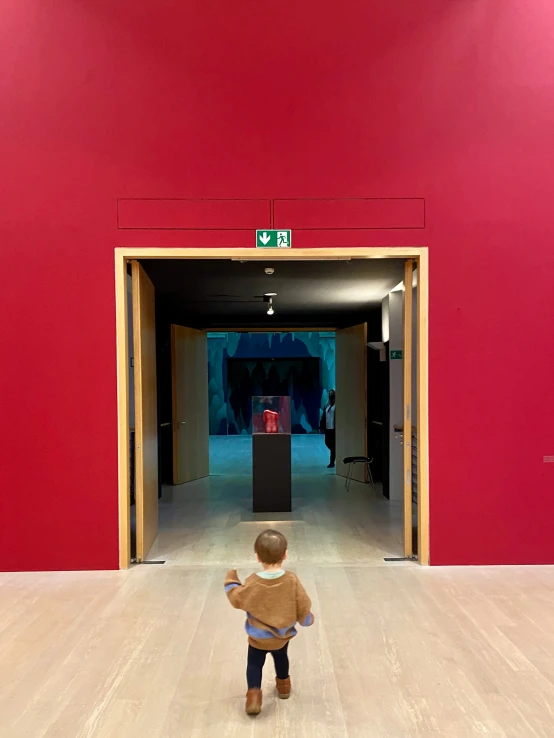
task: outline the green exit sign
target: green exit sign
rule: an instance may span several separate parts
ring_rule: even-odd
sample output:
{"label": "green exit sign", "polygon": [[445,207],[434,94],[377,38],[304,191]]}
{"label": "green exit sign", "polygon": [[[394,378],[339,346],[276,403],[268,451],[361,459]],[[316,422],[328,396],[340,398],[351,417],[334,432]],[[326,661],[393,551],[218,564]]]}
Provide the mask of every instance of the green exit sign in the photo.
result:
{"label": "green exit sign", "polygon": [[261,248],[291,248],[291,230],[270,230],[256,230],[256,247]]}
{"label": "green exit sign", "polygon": [[403,351],[401,350],[391,350],[390,353],[390,359],[393,360],[402,360],[403,358]]}

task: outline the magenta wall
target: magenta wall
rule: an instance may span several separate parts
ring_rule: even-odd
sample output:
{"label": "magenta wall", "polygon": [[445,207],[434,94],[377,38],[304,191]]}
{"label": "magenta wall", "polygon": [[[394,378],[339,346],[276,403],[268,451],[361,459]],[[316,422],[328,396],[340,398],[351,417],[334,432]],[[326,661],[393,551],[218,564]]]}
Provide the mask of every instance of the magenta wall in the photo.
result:
{"label": "magenta wall", "polygon": [[2,569],[104,568],[117,566],[116,384],[113,249],[119,245],[250,246],[252,231],[118,231],[115,206],[118,198],[261,198],[420,197],[426,200],[425,230],[302,231],[295,245],[429,245],[431,269],[430,326],[431,562],[437,564],[554,562],[554,467],[542,458],[554,454],[553,397],[554,229],[552,214],[554,131],[554,7],[549,0],[418,1],[347,0],[341,4],[311,0],[275,3],[149,0],[88,0],[47,3],[40,0],[3,0],[0,33],[0,212],[2,361],[0,406]]}

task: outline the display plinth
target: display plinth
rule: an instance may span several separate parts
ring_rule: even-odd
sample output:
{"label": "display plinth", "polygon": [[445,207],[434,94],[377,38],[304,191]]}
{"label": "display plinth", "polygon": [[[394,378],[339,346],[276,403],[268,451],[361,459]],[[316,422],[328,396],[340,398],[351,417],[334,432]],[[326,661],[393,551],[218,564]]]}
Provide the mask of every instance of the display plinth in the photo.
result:
{"label": "display plinth", "polygon": [[268,513],[291,512],[291,435],[280,433],[261,433],[252,435],[253,451],[253,513]]}

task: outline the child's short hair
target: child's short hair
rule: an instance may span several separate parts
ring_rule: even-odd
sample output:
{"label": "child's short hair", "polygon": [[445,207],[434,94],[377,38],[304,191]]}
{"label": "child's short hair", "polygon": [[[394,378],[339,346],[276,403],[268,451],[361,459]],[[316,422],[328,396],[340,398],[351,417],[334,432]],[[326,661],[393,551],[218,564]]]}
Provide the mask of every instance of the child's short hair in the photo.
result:
{"label": "child's short hair", "polygon": [[273,529],[268,529],[259,534],[255,542],[254,549],[261,562],[267,564],[276,564],[282,562],[286,553],[288,545],[287,540],[283,534]]}

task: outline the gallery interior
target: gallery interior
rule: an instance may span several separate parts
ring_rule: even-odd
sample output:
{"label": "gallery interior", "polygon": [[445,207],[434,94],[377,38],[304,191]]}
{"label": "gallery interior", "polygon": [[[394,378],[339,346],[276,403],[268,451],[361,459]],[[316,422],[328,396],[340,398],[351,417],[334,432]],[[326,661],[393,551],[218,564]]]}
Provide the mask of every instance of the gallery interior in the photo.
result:
{"label": "gallery interior", "polygon": [[[139,552],[138,559],[186,565],[209,556],[214,563],[224,560],[230,542],[245,541],[244,560],[250,557],[251,523],[278,522],[296,542],[297,555],[309,558],[311,551],[333,559],[381,563],[383,559],[402,560],[404,551],[403,420],[404,279],[405,259],[325,259],[319,260],[246,261],[227,259],[144,259],[128,266],[129,407],[131,490],[131,557],[137,559],[136,524],[135,423],[136,319],[133,296],[134,273],[153,287],[155,319],[157,459],[157,527]],[[270,397],[282,411],[286,402],[286,450],[282,459],[274,450],[277,439],[269,439],[268,455],[253,456],[253,445],[264,441],[256,433],[256,403],[260,398],[268,409]],[[331,389],[336,389],[336,465],[332,465],[322,422]],[[413,500],[413,540],[417,541],[417,481],[414,461]],[[256,501],[256,493],[270,496],[272,487],[289,502]],[[413,326],[416,320],[417,274],[414,270],[412,286]],[[370,464],[344,464],[345,457],[367,458]],[[324,534],[326,545],[314,547],[314,541]],[[415,393],[415,360],[412,387]]]}

